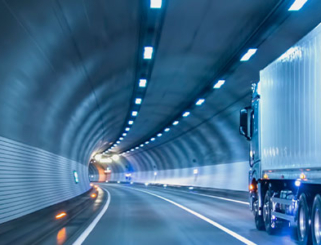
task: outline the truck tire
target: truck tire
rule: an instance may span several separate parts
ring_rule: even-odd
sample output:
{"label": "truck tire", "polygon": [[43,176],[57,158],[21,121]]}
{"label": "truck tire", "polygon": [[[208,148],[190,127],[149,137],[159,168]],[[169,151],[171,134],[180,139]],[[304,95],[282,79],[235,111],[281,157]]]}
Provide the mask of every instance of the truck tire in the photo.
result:
{"label": "truck tire", "polygon": [[254,211],[254,215],[255,223],[257,230],[261,230],[259,231],[265,230],[265,226],[263,218],[263,215],[260,216],[258,213],[259,212]]}
{"label": "truck tire", "polygon": [[271,235],[275,233],[275,223],[272,222],[272,211],[271,192],[269,191],[267,191],[265,197],[264,196],[263,209],[263,218],[265,229],[267,232],[267,233]]}
{"label": "truck tire", "polygon": [[311,225],[312,235],[312,241],[314,245],[320,245],[321,243],[321,197],[319,194],[315,196],[312,209],[312,221]]}
{"label": "truck tire", "polygon": [[303,245],[308,244],[309,240],[310,228],[310,224],[309,222],[310,218],[310,214],[308,205],[306,197],[305,193],[301,194],[298,202],[298,206],[297,223],[297,236],[299,243]]}

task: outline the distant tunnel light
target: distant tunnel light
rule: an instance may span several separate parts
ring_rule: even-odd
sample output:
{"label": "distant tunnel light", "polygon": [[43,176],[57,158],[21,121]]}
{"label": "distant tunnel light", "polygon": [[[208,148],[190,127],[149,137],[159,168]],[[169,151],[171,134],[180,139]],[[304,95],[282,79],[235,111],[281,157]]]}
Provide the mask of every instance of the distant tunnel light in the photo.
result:
{"label": "distant tunnel light", "polygon": [[138,114],[138,112],[137,111],[133,111],[132,114],[132,116],[136,117]]}
{"label": "distant tunnel light", "polygon": [[170,128],[167,128],[163,131],[168,132],[170,131]]}
{"label": "distant tunnel light", "polygon": [[240,61],[244,62],[250,60],[250,59],[257,51],[257,49],[252,49],[254,48],[250,49],[242,56],[242,57]]}
{"label": "distant tunnel light", "polygon": [[139,147],[135,147],[135,149],[139,149]]}
{"label": "distant tunnel light", "polygon": [[179,121],[174,121],[173,124],[175,126],[179,124]]}
{"label": "distant tunnel light", "polygon": [[160,132],[158,135],[157,133],[157,137],[161,137],[162,135]]}
{"label": "distant tunnel light", "polygon": [[113,154],[112,159],[115,161],[119,160],[120,157],[118,155],[114,155]]}
{"label": "distant tunnel light", "polygon": [[96,195],[98,194],[95,193],[91,194],[92,199],[93,198],[96,198],[98,196]]}
{"label": "distant tunnel light", "polygon": [[144,147],[144,144],[141,144],[140,147]]}
{"label": "distant tunnel light", "polygon": [[161,8],[162,6],[162,0],[150,0],[150,8]]}
{"label": "distant tunnel light", "polygon": [[225,84],[225,80],[219,80],[214,86],[213,88],[215,89],[219,89]]}
{"label": "distant tunnel light", "polygon": [[133,125],[135,123],[133,122],[135,121],[132,120],[128,121],[129,126],[130,125]]}
{"label": "distant tunnel light", "polygon": [[144,88],[147,86],[147,80],[145,79],[140,79],[139,82],[139,87]]}
{"label": "distant tunnel light", "polygon": [[143,55],[144,59],[152,59],[153,49],[153,47],[147,46],[148,47],[144,47],[144,57]]}
{"label": "distant tunnel light", "polygon": [[125,138],[121,137],[118,139],[122,141],[122,140]]}
{"label": "distant tunnel light", "polygon": [[132,153],[134,150],[135,149],[131,149]]}
{"label": "distant tunnel light", "polygon": [[153,138],[151,138],[151,141],[155,141],[156,140],[153,136]]}
{"label": "distant tunnel light", "polygon": [[201,106],[205,101],[205,99],[199,99],[196,103],[197,106]]}
{"label": "distant tunnel light", "polygon": [[120,144],[120,141],[115,142],[118,144]]}
{"label": "distant tunnel light", "polygon": [[125,131],[128,131],[126,132],[130,131],[130,129],[128,126],[126,129],[125,127]]}
{"label": "distant tunnel light", "polygon": [[196,175],[198,174],[198,169],[197,168],[193,170],[193,174]]}
{"label": "distant tunnel light", "polygon": [[125,136],[123,137],[127,136],[127,133],[123,133],[122,136]]}
{"label": "distant tunnel light", "polygon": [[142,103],[142,99],[140,98],[136,98],[135,103],[135,104],[140,105]]}
{"label": "distant tunnel light", "polygon": [[145,144],[147,145],[151,142],[148,141],[146,141]]}
{"label": "distant tunnel light", "polygon": [[154,172],[154,176],[157,176],[157,172]]}
{"label": "distant tunnel light", "polygon": [[184,117],[188,117],[190,114],[190,112],[186,111],[188,112],[184,112],[182,116]]}
{"label": "distant tunnel light", "polygon": [[307,1],[308,0],[295,0],[294,2],[288,10],[291,11],[297,11],[301,9],[305,4]]}
{"label": "distant tunnel light", "polygon": [[62,212],[55,216],[56,219],[60,219],[66,216],[67,214],[64,212]]}

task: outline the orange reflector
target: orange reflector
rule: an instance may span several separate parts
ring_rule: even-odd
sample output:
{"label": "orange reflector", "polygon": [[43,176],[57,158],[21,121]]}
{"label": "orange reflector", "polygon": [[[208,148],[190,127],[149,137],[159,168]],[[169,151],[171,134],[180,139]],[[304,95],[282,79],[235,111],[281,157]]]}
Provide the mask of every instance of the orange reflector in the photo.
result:
{"label": "orange reflector", "polygon": [[249,186],[249,190],[252,191],[254,190],[254,186],[252,184]]}
{"label": "orange reflector", "polygon": [[303,173],[300,174],[300,179],[306,179],[306,175]]}
{"label": "orange reflector", "polygon": [[97,196],[96,192],[95,194],[94,192],[91,196],[92,198],[96,198]]}
{"label": "orange reflector", "polygon": [[64,212],[61,213],[57,215],[56,214],[56,219],[60,219],[66,216],[67,214]]}

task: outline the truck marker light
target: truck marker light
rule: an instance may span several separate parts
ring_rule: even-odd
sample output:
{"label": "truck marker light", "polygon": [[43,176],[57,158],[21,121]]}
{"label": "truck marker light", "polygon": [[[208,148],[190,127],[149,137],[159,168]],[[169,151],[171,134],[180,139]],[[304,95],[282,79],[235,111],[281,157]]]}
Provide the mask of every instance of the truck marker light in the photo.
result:
{"label": "truck marker light", "polygon": [[300,180],[296,180],[295,182],[295,186],[298,187],[300,187],[301,183],[301,181]]}
{"label": "truck marker light", "polygon": [[300,179],[306,179],[306,175],[303,173],[300,174]]}
{"label": "truck marker light", "polygon": [[252,184],[249,186],[249,190],[252,191],[254,190],[254,186]]}
{"label": "truck marker light", "polygon": [[64,212],[60,213],[54,217],[57,219],[60,219],[66,216],[67,214]]}
{"label": "truck marker light", "polygon": [[264,179],[268,179],[268,175],[265,173],[263,177]]}
{"label": "truck marker light", "polygon": [[96,195],[98,194],[95,193],[91,194],[92,199],[93,198],[96,198],[98,196]]}

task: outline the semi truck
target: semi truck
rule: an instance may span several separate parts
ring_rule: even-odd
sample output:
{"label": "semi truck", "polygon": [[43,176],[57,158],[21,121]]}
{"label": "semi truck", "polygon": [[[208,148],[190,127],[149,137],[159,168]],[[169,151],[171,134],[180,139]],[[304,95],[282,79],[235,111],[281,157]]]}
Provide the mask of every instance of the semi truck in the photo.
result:
{"label": "semi truck", "polygon": [[250,167],[249,178],[250,209],[253,211],[256,228],[260,230],[266,230],[269,234],[273,234],[280,228],[286,226],[295,226],[299,244],[321,244],[321,25],[319,25],[277,59],[260,71],[260,81],[252,85],[252,96],[250,105],[240,111],[240,133],[249,140],[249,163]]}

